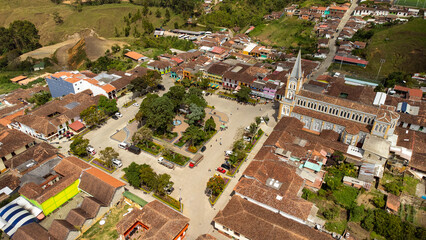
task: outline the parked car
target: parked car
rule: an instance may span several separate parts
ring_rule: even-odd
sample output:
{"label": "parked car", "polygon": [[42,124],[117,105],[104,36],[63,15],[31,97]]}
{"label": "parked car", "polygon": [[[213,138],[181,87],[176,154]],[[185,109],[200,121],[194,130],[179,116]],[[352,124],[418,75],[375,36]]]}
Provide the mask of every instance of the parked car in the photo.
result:
{"label": "parked car", "polygon": [[233,154],[233,151],[229,150],[228,150],[226,151],[225,152],[225,156],[229,156]]}
{"label": "parked car", "polygon": [[243,136],[243,140],[249,142],[251,141],[251,137]]}
{"label": "parked car", "polygon": [[139,155],[141,151],[141,149],[136,146],[132,145],[127,148],[128,151],[133,153]]}
{"label": "parked car", "polygon": [[120,118],[122,117],[122,114],[120,112],[116,112],[115,115],[116,116]]}
{"label": "parked car", "polygon": [[221,165],[221,167],[229,171],[230,170],[230,166],[227,164],[225,163]]}
{"label": "parked car", "polygon": [[118,120],[118,117],[116,115],[112,115],[112,119],[117,120]]}
{"label": "parked car", "polygon": [[166,185],[168,186],[164,187],[165,192],[169,195],[174,191],[174,188],[170,185]]}
{"label": "parked car", "polygon": [[189,167],[192,168],[196,166],[199,162],[203,160],[204,156],[202,155],[203,154],[197,153],[191,160],[189,164]]}
{"label": "parked car", "polygon": [[170,169],[174,169],[175,165],[172,163],[164,159],[164,157],[160,157],[157,161],[164,166],[165,166]]}
{"label": "parked car", "polygon": [[130,144],[125,142],[122,142],[118,144],[118,147],[122,149],[127,149],[128,148]]}
{"label": "parked car", "polygon": [[199,150],[202,152],[204,152],[206,150],[206,146],[204,146]]}
{"label": "parked car", "polygon": [[122,161],[119,159],[112,159],[112,162],[115,167],[118,168],[122,167]]}
{"label": "parked car", "polygon": [[95,149],[91,146],[88,146],[86,149],[90,154],[95,155],[96,153]]}
{"label": "parked car", "polygon": [[134,103],[133,106],[138,107],[139,107],[139,104],[138,103]]}
{"label": "parked car", "polygon": [[217,171],[222,173],[226,173],[226,170],[224,168],[220,167],[219,168],[218,166]]}

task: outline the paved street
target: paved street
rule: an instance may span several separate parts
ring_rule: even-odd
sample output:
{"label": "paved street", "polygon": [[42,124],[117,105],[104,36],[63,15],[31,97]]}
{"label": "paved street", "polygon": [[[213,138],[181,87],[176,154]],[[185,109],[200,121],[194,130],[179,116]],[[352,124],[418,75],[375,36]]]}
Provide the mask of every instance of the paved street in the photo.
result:
{"label": "paved street", "polygon": [[[230,198],[231,193],[242,173],[267,138],[263,135],[249,156],[247,162],[243,164],[237,175],[229,183],[225,191],[216,204],[213,209],[210,205],[207,197],[204,193],[208,179],[217,171],[214,170],[224,162],[224,151],[231,149],[237,133],[242,133],[244,128],[251,124],[256,116],[263,116],[268,115],[270,120],[267,126],[264,122],[259,126],[269,135],[276,123],[274,117],[275,110],[272,107],[272,103],[255,106],[238,104],[237,102],[220,98],[216,95],[211,95],[205,98],[210,106],[214,106],[216,110],[220,111],[227,115],[229,119],[227,130],[218,132],[206,145],[207,149],[203,154],[205,157],[194,169],[177,167],[173,170],[167,168],[157,163],[157,158],[143,151],[139,156],[125,150],[118,148],[118,142],[110,138],[116,131],[125,127],[130,119],[134,117],[138,110],[138,107],[132,106],[125,108],[120,108],[123,117],[116,120],[110,119],[100,128],[89,132],[84,137],[90,140],[90,143],[98,152],[106,147],[112,147],[119,153],[123,163],[123,167],[112,174],[115,178],[121,178],[125,173],[121,170],[134,161],[140,164],[145,163],[150,164],[157,174],[166,173],[171,174],[175,189],[171,196],[177,199],[182,198],[182,202],[184,206],[184,215],[190,218],[190,227],[188,233],[188,239],[194,239],[200,235],[206,233],[214,234],[218,239],[226,239],[221,235],[214,232],[211,222],[218,211],[224,207]],[[155,200],[152,196],[132,187],[128,186],[131,191],[147,201]],[[167,90],[174,84],[170,77],[165,76],[163,82]],[[70,142],[60,143],[62,153],[67,154]],[[121,106],[131,98],[127,96],[118,99],[118,105]],[[141,103],[143,99],[137,99],[137,103]],[[189,156],[192,154],[188,153],[185,155]]]}
{"label": "paved street", "polygon": [[350,7],[346,12],[340,22],[338,26],[338,31],[333,35],[334,37],[330,39],[329,44],[329,52],[326,59],[323,60],[319,67],[311,76],[309,80],[316,80],[318,76],[319,76],[325,73],[328,69],[333,61],[335,55],[337,50],[336,41],[336,40],[343,28],[346,24],[355,8],[358,6],[357,0],[352,0],[352,3]]}

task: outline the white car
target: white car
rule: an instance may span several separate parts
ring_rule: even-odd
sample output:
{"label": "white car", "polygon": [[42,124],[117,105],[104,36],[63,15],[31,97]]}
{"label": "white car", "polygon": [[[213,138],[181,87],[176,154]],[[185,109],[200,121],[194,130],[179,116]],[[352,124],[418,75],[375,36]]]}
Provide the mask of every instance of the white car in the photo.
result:
{"label": "white car", "polygon": [[243,136],[243,140],[249,142],[251,141],[251,137]]}
{"label": "white car", "polygon": [[225,156],[229,156],[233,154],[233,151],[229,150],[228,150],[226,151],[225,152]]}
{"label": "white car", "polygon": [[122,149],[127,149],[129,146],[129,144],[125,142],[122,142],[118,144],[118,147]]}
{"label": "white car", "polygon": [[116,112],[115,115],[116,116],[120,118],[123,116],[120,112]]}
{"label": "white car", "polygon": [[112,162],[115,167],[118,168],[122,167],[122,161],[119,159],[112,159]]}
{"label": "white car", "polygon": [[133,106],[138,107],[139,107],[139,104],[138,103],[134,103]]}

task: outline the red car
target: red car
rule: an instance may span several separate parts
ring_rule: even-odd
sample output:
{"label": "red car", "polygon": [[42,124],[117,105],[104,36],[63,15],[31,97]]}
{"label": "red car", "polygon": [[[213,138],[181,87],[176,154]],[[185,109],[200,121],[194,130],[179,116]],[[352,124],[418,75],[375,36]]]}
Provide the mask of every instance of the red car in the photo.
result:
{"label": "red car", "polygon": [[222,173],[226,173],[226,170],[221,167],[219,167],[218,166],[217,171]]}

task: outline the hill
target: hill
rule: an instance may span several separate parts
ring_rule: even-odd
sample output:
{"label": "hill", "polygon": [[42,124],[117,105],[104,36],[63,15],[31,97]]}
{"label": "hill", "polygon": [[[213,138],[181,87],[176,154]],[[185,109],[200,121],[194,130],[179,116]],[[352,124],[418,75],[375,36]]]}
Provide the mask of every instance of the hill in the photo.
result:
{"label": "hill", "polygon": [[[375,32],[373,36],[368,42],[367,48],[363,51],[369,63],[366,68],[351,66],[343,66],[342,69],[347,70],[357,77],[371,79],[375,79],[379,69],[381,59],[385,59],[385,62],[382,67],[380,73],[380,78],[384,78],[390,73],[399,71],[409,73],[424,72],[426,68],[426,22],[422,19],[415,19],[404,24],[401,24],[386,28]],[[338,68],[338,64],[334,64],[334,68]]]}
{"label": "hill", "polygon": [[316,43],[316,36],[313,30],[314,24],[315,23],[290,17],[282,17],[281,19],[277,20],[267,23],[258,25],[252,32],[250,32],[249,36],[261,42],[266,45],[270,45],[278,47],[295,48],[301,47],[305,49],[312,48],[311,52],[315,51]]}
{"label": "hill", "polygon": [[[44,45],[60,42],[67,39],[71,35],[86,29],[92,29],[100,36],[110,38],[116,36],[115,27],[122,37],[126,25],[123,18],[131,13],[133,16],[138,10],[142,11],[143,7],[127,3],[98,5],[90,6],[83,6],[82,11],[78,12],[73,6],[62,4],[57,5],[48,0],[0,0],[0,26],[7,26],[15,20],[28,20],[35,24],[41,37],[40,42]],[[164,20],[166,8],[149,7],[151,14],[147,17],[154,27],[160,27]],[[179,16],[170,11],[171,18],[165,27],[168,28],[173,28],[175,21],[180,25],[185,21]],[[63,20],[63,24],[57,25],[54,20],[53,15],[56,11]],[[155,14],[158,8],[161,12],[162,18],[157,18]],[[139,32],[143,32],[142,24],[136,24]],[[131,32],[133,33],[135,24],[132,24]]]}

